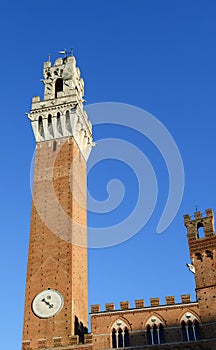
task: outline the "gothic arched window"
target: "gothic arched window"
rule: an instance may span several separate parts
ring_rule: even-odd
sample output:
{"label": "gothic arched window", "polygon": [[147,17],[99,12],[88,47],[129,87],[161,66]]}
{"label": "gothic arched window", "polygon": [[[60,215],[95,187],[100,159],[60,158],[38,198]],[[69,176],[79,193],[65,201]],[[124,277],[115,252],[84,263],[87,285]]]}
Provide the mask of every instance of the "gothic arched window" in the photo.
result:
{"label": "gothic arched window", "polygon": [[119,319],[113,324],[112,331],[112,348],[124,348],[130,346],[129,333],[128,327],[124,321],[120,319]]}
{"label": "gothic arched window", "polygon": [[59,78],[56,80],[55,87],[55,98],[57,98],[57,93],[61,91],[63,91],[63,79]]}
{"label": "gothic arched window", "polygon": [[48,116],[48,129],[52,124],[52,116],[50,113]]}
{"label": "gothic arched window", "polygon": [[67,130],[71,133],[72,132],[70,118],[70,112],[68,111],[66,111],[65,122]]}
{"label": "gothic arched window", "polygon": [[116,330],[114,329],[113,328],[112,335],[112,348],[117,348],[116,334]]}
{"label": "gothic arched window", "polygon": [[182,335],[183,341],[195,341],[200,339],[199,324],[198,320],[196,319],[194,315],[188,312],[182,317],[181,325],[182,327]]}
{"label": "gothic arched window", "polygon": [[148,325],[147,328],[147,341],[148,345],[152,345],[152,334],[150,325]]}
{"label": "gothic arched window", "polygon": [[50,113],[48,116],[48,130],[51,136],[54,136],[53,133],[52,119],[52,115]]}
{"label": "gothic arched window", "polygon": [[159,318],[155,316],[153,316],[148,320],[147,327],[147,341],[148,345],[161,344],[162,344],[165,342],[164,331],[164,327]]}
{"label": "gothic arched window", "polygon": [[159,332],[160,344],[161,344],[165,343],[164,328],[162,324],[160,324],[159,327]]}
{"label": "gothic arched window", "polygon": [[121,328],[119,328],[118,331],[118,347],[121,348],[123,347],[123,332]]}
{"label": "gothic arched window", "polygon": [[196,319],[194,322],[195,335],[195,339],[197,340],[200,340],[200,336],[199,323]]}
{"label": "gothic arched window", "polygon": [[127,327],[124,329],[124,346],[126,347],[130,346],[129,335],[129,331]]}
{"label": "gothic arched window", "polygon": [[154,323],[153,330],[153,344],[160,344],[159,338],[159,334],[157,325],[155,324]]}
{"label": "gothic arched window", "polygon": [[60,132],[58,133],[62,135],[62,130],[61,121],[60,114],[58,111],[57,116],[57,131]]}
{"label": "gothic arched window", "polygon": [[44,133],[43,124],[42,116],[39,116],[38,123],[38,131],[41,136],[44,137]]}

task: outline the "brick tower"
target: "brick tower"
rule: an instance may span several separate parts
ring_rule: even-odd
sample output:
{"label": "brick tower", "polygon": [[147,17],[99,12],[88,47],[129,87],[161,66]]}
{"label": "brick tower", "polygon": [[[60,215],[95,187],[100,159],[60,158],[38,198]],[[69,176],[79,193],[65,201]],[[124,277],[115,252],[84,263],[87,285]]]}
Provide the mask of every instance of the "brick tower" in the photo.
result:
{"label": "brick tower", "polygon": [[203,217],[201,212],[195,212],[192,220],[189,214],[184,216],[184,222],[188,232],[188,241],[190,252],[191,260],[194,266],[195,270],[196,293],[199,306],[200,317],[202,322],[202,338],[210,338],[214,335],[216,338],[216,331],[215,327],[212,328],[206,325],[216,320],[216,236],[214,226],[214,215],[212,209],[206,209],[206,217]]}
{"label": "brick tower", "polygon": [[43,73],[44,77],[44,99],[40,101],[40,97],[32,97],[32,108],[29,115],[36,141],[32,209],[26,290],[23,337],[23,349],[57,348],[73,344],[75,336],[78,335],[81,343],[87,330],[88,308],[87,279],[87,245],[86,222],[86,163],[92,147],[92,128],[83,107],[84,84],[74,57],[58,58],[52,66],[50,61],[44,63]]}

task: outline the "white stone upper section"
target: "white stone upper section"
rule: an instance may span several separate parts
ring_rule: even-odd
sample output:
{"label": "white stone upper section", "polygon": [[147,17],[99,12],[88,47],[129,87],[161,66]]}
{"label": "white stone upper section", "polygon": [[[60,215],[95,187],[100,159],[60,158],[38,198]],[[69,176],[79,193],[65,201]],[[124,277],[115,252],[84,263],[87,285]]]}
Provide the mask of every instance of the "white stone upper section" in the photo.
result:
{"label": "white stone upper section", "polygon": [[44,78],[42,81],[44,84],[44,100],[40,100],[39,96],[32,98],[32,108],[28,116],[31,121],[34,134],[37,142],[73,136],[86,160],[87,160],[93,146],[92,127],[87,115],[83,108],[84,83],[82,78],[80,76],[80,70],[76,66],[76,59],[72,56],[64,59],[60,58],[56,60],[53,66],[51,66],[51,62],[45,62],[43,72]]}

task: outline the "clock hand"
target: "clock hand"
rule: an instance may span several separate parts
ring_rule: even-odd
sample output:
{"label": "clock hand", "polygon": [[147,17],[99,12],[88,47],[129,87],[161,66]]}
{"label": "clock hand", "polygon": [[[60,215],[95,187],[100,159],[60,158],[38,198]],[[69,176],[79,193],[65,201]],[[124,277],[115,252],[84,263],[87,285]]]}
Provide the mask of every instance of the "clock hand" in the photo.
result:
{"label": "clock hand", "polygon": [[47,299],[43,298],[41,301],[45,303],[45,304],[49,306],[49,308],[53,308],[55,306],[53,304],[49,304],[51,303],[45,300]]}

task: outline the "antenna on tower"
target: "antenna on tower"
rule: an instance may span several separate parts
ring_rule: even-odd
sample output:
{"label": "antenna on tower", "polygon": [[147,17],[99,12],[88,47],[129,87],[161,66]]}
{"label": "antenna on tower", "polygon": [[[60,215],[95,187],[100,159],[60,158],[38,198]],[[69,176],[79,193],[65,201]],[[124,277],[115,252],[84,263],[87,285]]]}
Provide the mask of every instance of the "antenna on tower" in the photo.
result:
{"label": "antenna on tower", "polygon": [[51,56],[52,55],[48,54],[48,61],[50,64],[51,60]]}
{"label": "antenna on tower", "polygon": [[198,210],[198,205],[196,205],[195,208],[195,212],[199,211]]}

